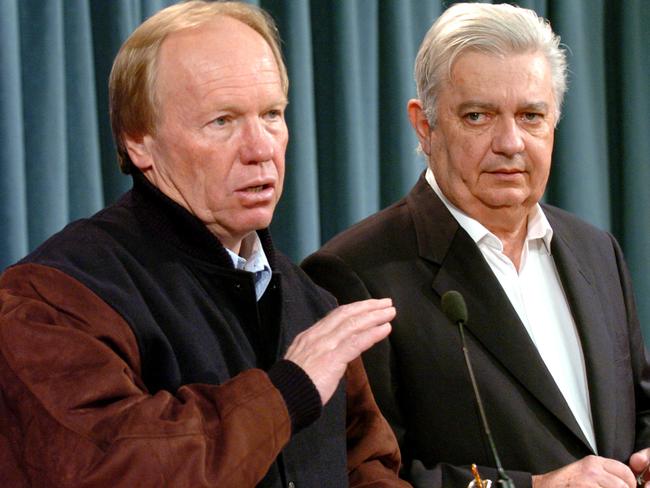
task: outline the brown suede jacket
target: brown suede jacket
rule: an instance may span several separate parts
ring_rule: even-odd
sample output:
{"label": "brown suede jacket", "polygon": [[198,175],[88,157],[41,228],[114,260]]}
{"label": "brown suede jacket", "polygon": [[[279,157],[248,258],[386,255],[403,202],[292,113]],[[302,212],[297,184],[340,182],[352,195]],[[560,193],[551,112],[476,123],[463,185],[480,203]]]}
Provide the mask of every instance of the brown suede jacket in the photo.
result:
{"label": "brown suede jacket", "polygon": [[68,226],[20,263],[8,269],[0,280],[0,487],[271,487],[407,486],[397,478],[400,459],[395,437],[375,405],[361,361],[352,362],[333,399],[323,408],[313,385],[300,368],[281,358],[294,337],[334,307],[333,298],[311,283],[301,271],[273,249],[268,232],[259,233],[274,273],[263,299],[256,302],[251,274],[233,269],[220,243],[194,218],[136,175],[134,189],[115,205],[88,219]]}

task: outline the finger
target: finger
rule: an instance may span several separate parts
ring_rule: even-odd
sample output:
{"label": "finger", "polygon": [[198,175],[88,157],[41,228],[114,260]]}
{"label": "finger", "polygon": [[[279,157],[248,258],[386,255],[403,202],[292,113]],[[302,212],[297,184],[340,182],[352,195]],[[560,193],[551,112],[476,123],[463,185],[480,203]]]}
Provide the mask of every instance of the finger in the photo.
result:
{"label": "finger", "polygon": [[393,306],[386,309],[376,310],[360,315],[356,315],[348,317],[335,328],[322,338],[332,343],[335,348],[339,344],[346,344],[351,338],[362,334],[375,328],[388,323],[394,318],[396,312]]}
{"label": "finger", "polygon": [[343,317],[350,317],[360,315],[387,308],[392,307],[392,299],[388,298],[381,299],[369,299],[355,302],[340,306],[333,310],[328,316],[333,318],[338,321],[344,320]]}
{"label": "finger", "polygon": [[631,468],[635,473],[639,473],[645,469],[650,462],[650,449],[643,449],[643,450],[636,452],[630,457],[629,464]]}
{"label": "finger", "polygon": [[395,318],[396,310],[392,305],[385,308],[375,309],[360,313],[356,313],[349,316],[339,324],[338,328],[344,331],[358,332],[370,328],[389,322]]}
{"label": "finger", "polygon": [[354,336],[354,340],[351,345],[351,349],[348,362],[354,359],[369,348],[389,335],[392,329],[390,323],[385,323],[366,330],[361,333]]}
{"label": "finger", "polygon": [[[637,486],[636,479],[631,469],[621,462],[611,459],[604,458],[602,464],[604,471],[612,477],[605,480],[607,483],[611,483],[612,486],[617,486],[616,482],[622,480],[627,486],[632,487]],[[604,486],[611,486],[609,484]]]}
{"label": "finger", "polygon": [[[366,330],[386,323],[393,319],[396,312],[390,299],[366,300],[370,303],[356,302],[355,306],[343,306],[323,319],[310,328],[304,331],[297,336],[287,350],[287,359],[299,358],[306,354],[311,356],[319,351],[325,353],[338,349],[350,341],[352,336],[361,333]],[[390,327],[387,331],[379,331],[375,333],[378,337],[385,337],[390,331]],[[372,341],[375,335],[371,335],[368,340]]]}
{"label": "finger", "polygon": [[384,323],[345,337],[338,342],[338,347],[335,347],[334,350],[340,358],[348,362],[355,358],[364,351],[390,334],[391,330],[391,323]]}
{"label": "finger", "polygon": [[382,299],[380,300],[372,299],[341,306],[315,324],[312,336],[321,338],[331,336],[334,331],[340,331],[341,328],[355,331],[378,325],[390,321],[394,318],[396,312],[392,304],[392,299]]}
{"label": "finger", "polygon": [[395,317],[395,310],[392,306],[387,309],[375,310],[364,314],[344,318],[335,328],[324,331],[318,331],[314,334],[309,333],[302,338],[305,345],[312,344],[318,349],[325,352],[346,349],[345,357],[349,359],[350,353],[356,352],[355,356],[390,333],[389,321]]}

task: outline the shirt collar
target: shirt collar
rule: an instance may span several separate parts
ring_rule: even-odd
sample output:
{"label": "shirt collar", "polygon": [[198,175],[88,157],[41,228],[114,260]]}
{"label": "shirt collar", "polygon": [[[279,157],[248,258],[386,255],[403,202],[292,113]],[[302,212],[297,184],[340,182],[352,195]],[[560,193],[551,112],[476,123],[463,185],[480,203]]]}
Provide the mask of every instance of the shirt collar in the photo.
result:
{"label": "shirt collar", "polygon": [[253,232],[245,238],[246,244],[251,250],[249,256],[245,258],[226,248],[226,250],[231,258],[234,266],[237,269],[253,273],[254,274],[255,288],[258,301],[264,293],[271,279],[272,274],[270,265],[257,232]]}
{"label": "shirt collar", "polygon": [[[501,240],[478,221],[468,215],[450,202],[442,192],[431,169],[427,168],[425,178],[433,190],[460,225],[470,236],[475,243],[485,242],[489,245],[491,244],[499,248],[502,252],[502,244]],[[526,240],[542,239],[547,253],[551,254],[551,243],[553,231],[540,205],[536,204],[529,215]]]}

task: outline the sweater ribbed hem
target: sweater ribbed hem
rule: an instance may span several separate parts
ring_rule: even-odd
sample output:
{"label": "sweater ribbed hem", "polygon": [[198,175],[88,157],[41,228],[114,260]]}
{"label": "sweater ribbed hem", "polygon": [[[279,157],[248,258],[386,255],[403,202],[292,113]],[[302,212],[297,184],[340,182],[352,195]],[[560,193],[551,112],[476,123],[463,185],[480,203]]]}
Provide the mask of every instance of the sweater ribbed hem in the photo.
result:
{"label": "sweater ribbed hem", "polygon": [[280,360],[269,369],[268,375],[272,383],[281,393],[285,401],[291,419],[293,435],[319,418],[322,411],[322,404],[319,393],[311,379],[302,368],[288,360]]}

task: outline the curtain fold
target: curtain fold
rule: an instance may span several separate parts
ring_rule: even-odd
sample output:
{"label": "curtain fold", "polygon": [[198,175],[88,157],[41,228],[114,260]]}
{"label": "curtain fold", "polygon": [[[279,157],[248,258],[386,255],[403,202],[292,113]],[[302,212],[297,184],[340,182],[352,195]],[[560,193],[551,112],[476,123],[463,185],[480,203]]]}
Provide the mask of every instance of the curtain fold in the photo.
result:
{"label": "curtain fold", "polygon": [[605,95],[604,16],[601,0],[589,1],[594,10],[589,16],[579,15],[587,6],[586,2],[577,1],[556,3],[551,13],[557,19],[552,25],[562,33],[562,42],[570,48],[567,59],[569,64],[569,92],[564,105],[562,117],[556,136],[553,165],[548,201],[560,203],[601,228],[608,228],[612,221],[609,198],[602,198],[608,195],[609,173],[607,119],[608,108]]}
{"label": "curtain fold", "polygon": [[17,0],[0,2],[0,64],[3,68],[0,77],[0,168],[2,176],[0,182],[0,266],[3,267],[29,251],[27,199],[27,183],[25,166],[24,127],[22,108],[23,93],[21,79],[21,67],[19,21]]}
{"label": "curtain fold", "polygon": [[[290,250],[293,256],[304,256],[319,246],[321,240],[319,210],[316,119],[316,108],[313,94],[314,80],[313,57],[311,42],[304,42],[312,39],[309,3],[305,0],[298,0],[290,2],[282,2],[270,1],[261,5],[269,11],[277,21],[283,40],[282,48],[287,65],[291,67],[290,88],[290,101],[286,112],[287,124],[292,129],[286,156],[286,168],[284,192],[274,217],[272,228],[276,244],[281,249]],[[287,232],[286,229],[300,229],[296,232]]]}
{"label": "curtain fold", "polygon": [[28,215],[28,240],[30,248],[61,228],[68,220],[68,184],[66,104],[65,79],[65,58],[63,24],[63,6],[61,0],[39,4],[28,2],[19,2],[21,77],[22,90],[26,188]]}
{"label": "curtain fold", "polygon": [[[297,262],[338,232],[405,195],[425,165],[415,150],[417,141],[406,116],[406,102],[415,95],[412,66],[420,42],[433,21],[452,2],[439,0],[257,0],[278,22],[291,82],[287,119],[290,130],[285,188],[272,228],[277,245]],[[143,19],[173,2],[169,0],[1,0],[0,5],[0,166],[0,268],[13,263],[71,220],[87,216],[115,200],[130,187],[130,179],[119,173],[108,118],[107,81],[113,59],[122,42]],[[611,231],[621,242],[633,276],[642,324],[650,339],[650,192],[646,189],[650,181],[650,53],[650,2],[643,0],[521,0],[517,3],[546,16],[569,49],[570,83],[563,114],[557,130],[551,177],[545,200],[577,214],[601,228]]]}
{"label": "curtain fold", "polygon": [[[379,57],[379,97],[376,104],[380,107],[378,119],[380,131],[380,153],[379,157],[381,182],[392,182],[380,186],[382,207],[394,202],[408,191],[425,165],[424,159],[416,154],[417,140],[414,131],[409,127],[406,106],[409,99],[414,98],[413,63],[404,63],[405,59],[414,60],[421,40],[413,38],[414,24],[413,5],[406,2],[387,2],[380,5],[378,22],[380,26]],[[434,15],[427,15],[428,19],[433,19]]]}
{"label": "curtain fold", "polygon": [[648,343],[650,335],[650,192],[648,188],[650,181],[650,91],[650,3],[645,0],[627,0],[625,9],[615,9],[611,2],[606,5],[606,16],[610,21],[607,31],[615,34],[617,41],[608,43],[613,52],[607,58],[619,62],[609,64],[608,88],[613,95],[608,99],[611,134],[609,149],[610,163],[619,176],[611,181],[610,192],[618,216],[612,228],[624,248],[636,288],[637,303]]}
{"label": "curtain fold", "polygon": [[[372,26],[376,21],[376,2],[344,2],[311,2],[312,44],[314,63],[318,169],[321,218],[320,226],[322,239],[327,240],[340,230],[340,221],[355,222],[378,208],[377,122],[376,107],[372,102],[376,97],[378,77],[370,75],[376,69],[377,31]],[[295,129],[292,137],[300,137]]]}
{"label": "curtain fold", "polygon": [[98,111],[92,49],[93,43],[90,19],[90,11],[88,3],[84,0],[66,0],[64,4],[65,92],[66,142],[68,165],[67,179],[69,207],[68,218],[72,220],[85,217],[91,212],[101,209],[104,203],[99,145],[99,136],[97,116]]}

